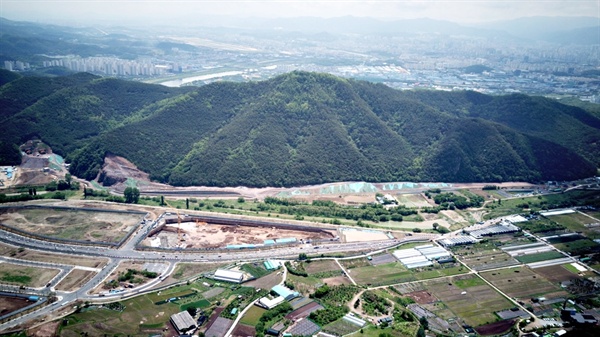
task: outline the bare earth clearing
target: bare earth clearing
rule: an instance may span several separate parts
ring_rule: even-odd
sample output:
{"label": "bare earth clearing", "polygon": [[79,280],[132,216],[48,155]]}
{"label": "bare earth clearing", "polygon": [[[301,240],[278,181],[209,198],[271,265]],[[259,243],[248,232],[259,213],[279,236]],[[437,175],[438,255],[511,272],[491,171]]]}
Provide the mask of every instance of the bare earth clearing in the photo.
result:
{"label": "bare earth clearing", "polygon": [[27,306],[33,303],[24,298],[8,297],[0,296],[0,316],[2,316],[19,309]]}
{"label": "bare earth clearing", "polygon": [[56,276],[60,271],[57,269],[33,267],[14,264],[3,262],[5,263],[0,263],[0,283],[4,283],[28,286],[28,287],[39,288],[44,286]]}
{"label": "bare earth clearing", "polygon": [[[387,194],[412,194],[419,193],[433,186],[442,186],[442,183],[429,183],[425,184],[413,183],[381,183],[343,182],[285,188],[268,187],[264,188],[230,187],[210,187],[204,186],[176,187],[149,181],[147,173],[141,171],[134,165],[123,157],[111,156],[106,158],[103,170],[111,180],[113,190],[120,193],[128,186],[124,183],[128,177],[135,180],[142,194],[146,191],[164,191],[177,192],[179,197],[184,198],[188,196],[193,196],[194,192],[204,192],[206,197],[224,198],[222,193],[230,193],[230,198],[240,196],[251,199],[263,199],[268,196],[286,195],[292,198],[309,202],[316,200],[330,200],[346,204],[360,204],[374,201],[376,192]],[[490,183],[452,183],[447,185],[454,189],[480,189]],[[517,182],[507,182],[505,183],[493,183],[501,188],[522,188],[534,186],[532,184]],[[430,202],[425,199],[409,197],[407,202],[422,205]],[[362,188],[361,191],[348,189],[347,185],[363,184],[368,188]]]}
{"label": "bare earth clearing", "polygon": [[68,291],[73,291],[78,289],[96,275],[97,272],[78,269],[73,269],[64,279],[55,286],[55,290]]}
{"label": "bare earth clearing", "polygon": [[89,258],[81,256],[76,257],[76,256],[61,254],[49,253],[27,249],[20,251],[18,248],[0,243],[0,255],[7,256],[18,259],[32,261],[63,264],[68,265],[88,267],[95,268],[99,268],[105,265],[108,261],[106,258]]}
{"label": "bare earth clearing", "polygon": [[87,211],[79,211],[59,209],[53,209],[45,208],[41,209],[23,208],[5,208],[0,210],[0,222],[34,234],[48,236],[61,239],[80,240],[95,242],[101,241],[106,242],[117,242],[125,236],[141,219],[141,215]]}
{"label": "bare earth clearing", "polygon": [[[266,240],[272,240],[284,238],[294,238],[298,241],[303,240],[328,239],[335,236],[332,234],[328,234],[321,232],[310,232],[298,230],[285,230],[280,228],[268,227],[232,226],[186,222],[180,225],[176,224],[172,224],[166,225],[160,233],[150,238],[146,238],[142,243],[149,246],[168,248],[176,247],[195,248],[216,248],[234,244],[262,244]],[[177,239],[181,236],[181,240]]]}

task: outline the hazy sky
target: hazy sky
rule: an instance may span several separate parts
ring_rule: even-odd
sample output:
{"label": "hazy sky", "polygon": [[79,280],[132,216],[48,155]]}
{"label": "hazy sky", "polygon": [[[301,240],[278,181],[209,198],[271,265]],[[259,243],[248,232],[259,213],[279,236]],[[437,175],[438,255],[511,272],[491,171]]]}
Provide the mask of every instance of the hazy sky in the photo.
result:
{"label": "hazy sky", "polygon": [[336,0],[177,0],[170,1],[155,0],[0,0],[0,16],[14,20],[66,23],[70,22],[91,23],[99,22],[112,23],[129,20],[133,22],[178,22],[183,23],[187,20],[208,15],[223,15],[245,17],[286,17],[309,16],[324,17],[355,16],[397,19],[425,17],[460,22],[478,22],[502,20],[530,16],[589,16],[600,17],[600,0],[569,0],[565,1],[547,0],[377,0],[370,1]]}

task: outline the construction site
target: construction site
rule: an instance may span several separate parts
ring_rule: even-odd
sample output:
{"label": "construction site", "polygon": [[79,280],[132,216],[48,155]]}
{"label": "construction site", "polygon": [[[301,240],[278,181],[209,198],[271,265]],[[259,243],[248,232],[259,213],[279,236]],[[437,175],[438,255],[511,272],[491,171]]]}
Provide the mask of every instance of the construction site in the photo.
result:
{"label": "construction site", "polygon": [[296,244],[339,240],[337,229],[333,228],[322,228],[310,226],[294,225],[281,222],[271,222],[246,219],[221,218],[206,216],[194,216],[178,214],[169,214],[162,217],[156,227],[151,230],[146,238],[141,242],[141,246],[168,249],[230,249],[257,248],[275,246],[286,244]]}

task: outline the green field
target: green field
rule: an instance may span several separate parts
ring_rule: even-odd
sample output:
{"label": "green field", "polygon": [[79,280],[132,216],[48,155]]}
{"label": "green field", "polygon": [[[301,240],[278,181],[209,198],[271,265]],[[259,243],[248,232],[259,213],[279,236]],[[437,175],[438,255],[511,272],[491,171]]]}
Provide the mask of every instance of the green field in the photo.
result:
{"label": "green field", "polygon": [[256,278],[259,278],[263,276],[267,275],[272,272],[265,269],[262,263],[263,262],[256,262],[254,263],[247,263],[241,266],[242,270],[247,272]]}
{"label": "green field", "polygon": [[325,273],[330,272],[335,272],[340,273],[340,268],[338,264],[333,260],[329,259],[330,260],[320,260],[312,261],[309,263],[304,263],[304,268],[306,272],[310,275]]}
{"label": "green field", "polygon": [[414,273],[415,277],[419,280],[431,279],[432,278],[447,276],[459,275],[460,274],[466,273],[469,271],[461,265],[460,266],[444,267],[430,267],[422,268],[426,270],[424,270]]}
{"label": "green field", "polygon": [[195,308],[199,308],[201,309],[209,307],[211,303],[207,300],[205,299],[203,299],[201,300],[181,305],[180,307],[181,311],[186,310],[191,307]]}
{"label": "green field", "polygon": [[560,266],[575,274],[579,274],[579,270],[569,263],[565,264]]}
{"label": "green field", "polygon": [[526,204],[528,209],[535,211],[539,211],[545,209],[550,209],[568,207],[582,205],[588,200],[591,200],[600,194],[598,191],[593,191],[573,190],[568,192],[519,198],[502,200],[500,204],[496,202],[486,204],[486,208],[490,211],[485,216],[486,219],[491,219],[508,215],[522,213],[524,207],[520,207]]}
{"label": "green field", "polygon": [[262,314],[267,310],[254,305],[247,311],[241,319],[241,323],[249,325],[254,326],[258,323],[260,318]]}
{"label": "green field", "polygon": [[443,305],[437,305],[433,313],[442,312],[448,309],[458,317],[464,320],[468,324],[474,327],[497,321],[497,317],[494,312],[510,308],[514,305],[506,299],[486,283],[478,277],[474,275],[461,275],[450,278],[425,281],[424,287],[435,296],[442,301]]}
{"label": "green field", "polygon": [[593,239],[600,238],[600,233],[584,225],[588,224],[596,223],[599,222],[583,214],[576,212],[576,213],[557,215],[547,217],[549,220],[554,221],[564,226],[573,232],[577,232],[581,233],[587,237]]}
{"label": "green field", "polygon": [[525,255],[513,257],[517,260],[522,263],[526,264],[531,263],[548,260],[551,260],[565,257],[564,255],[556,251],[552,250],[553,251],[550,251],[539,253]]}
{"label": "green field", "polygon": [[535,273],[535,271],[526,267],[519,267],[483,272],[479,274],[510,297],[527,300],[534,297],[545,296],[549,298],[567,296],[566,292],[561,289],[558,285],[549,281],[539,274]]}
{"label": "green field", "polygon": [[116,334],[127,335],[139,335],[148,334],[154,332],[159,332],[165,327],[171,315],[180,311],[179,306],[170,302],[157,307],[151,299],[146,296],[142,296],[122,302],[125,307],[123,312],[100,308],[70,315],[67,318],[67,325],[61,326],[60,336],[79,336],[85,333],[91,336],[102,336],[106,334],[112,335]]}
{"label": "green field", "polygon": [[416,280],[416,278],[411,271],[407,270],[400,262],[394,262],[375,266],[370,265],[351,269],[348,270],[349,275],[359,284],[376,286],[387,285],[404,282],[412,281]]}
{"label": "green field", "polygon": [[478,277],[468,277],[470,278],[458,279],[454,280],[454,285],[459,288],[462,289],[466,289],[472,287],[484,285],[486,284],[483,280]]}
{"label": "green field", "polygon": [[557,248],[562,251],[570,253],[572,255],[578,255],[587,253],[598,249],[600,245],[597,243],[589,239],[583,239],[564,243],[558,243],[553,245]]}

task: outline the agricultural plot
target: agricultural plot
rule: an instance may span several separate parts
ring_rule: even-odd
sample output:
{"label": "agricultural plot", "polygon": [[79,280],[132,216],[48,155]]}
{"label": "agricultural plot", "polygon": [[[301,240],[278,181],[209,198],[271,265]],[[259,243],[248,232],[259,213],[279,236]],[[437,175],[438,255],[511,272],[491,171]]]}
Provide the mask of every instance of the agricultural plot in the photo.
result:
{"label": "agricultural plot", "polygon": [[146,295],[122,302],[124,309],[123,311],[94,307],[94,309],[71,315],[67,317],[67,324],[61,328],[61,336],[79,336],[86,332],[89,336],[117,335],[147,335],[153,332],[160,331],[167,326],[170,316],[180,311],[179,305],[168,303],[158,306]]}
{"label": "agricultural plot", "polygon": [[559,252],[552,250],[553,251],[549,251],[538,253],[518,256],[516,256],[515,259],[522,263],[526,264],[531,263],[555,259],[564,258],[565,256]]}
{"label": "agricultural plot", "polygon": [[396,198],[400,204],[404,205],[409,208],[413,208],[430,207],[434,204],[429,202],[428,201],[422,194],[397,194]]}
{"label": "agricultural plot", "polygon": [[175,280],[180,280],[189,278],[209,271],[214,271],[225,264],[213,263],[178,263],[174,271],[169,277]]}
{"label": "agricultural plot", "polygon": [[411,281],[417,280],[416,279],[412,272],[407,269],[399,262],[390,263],[376,266],[370,265],[347,270],[349,275],[359,284],[366,285],[378,286]]}
{"label": "agricultural plot", "polygon": [[556,222],[573,232],[583,233],[587,237],[594,239],[596,238],[600,238],[600,233],[593,228],[587,227],[591,224],[597,223],[599,222],[590,217],[580,213],[576,212],[575,213],[556,215],[546,217],[552,221]]}
{"label": "agricultural plot", "polygon": [[280,284],[282,280],[282,275],[278,273],[270,273],[260,278],[244,283],[247,286],[263,289],[270,289],[276,285]]}
{"label": "agricultural plot", "polygon": [[328,324],[323,327],[323,331],[327,333],[333,334],[336,336],[344,336],[348,334],[352,333],[360,329],[357,325],[350,323],[343,319],[340,319]]}
{"label": "agricultural plot", "polygon": [[462,254],[459,259],[468,266],[473,269],[479,271],[496,268],[511,266],[520,264],[520,263],[503,251],[494,249],[495,250],[489,250],[473,251],[468,254]]}
{"label": "agricultural plot", "polygon": [[396,258],[392,255],[388,253],[383,253],[385,254],[375,255],[377,256],[372,256],[370,261],[372,265],[377,265],[390,263],[396,261]]}
{"label": "agricultural plot", "polygon": [[241,269],[256,278],[260,278],[272,272],[265,269],[262,263],[256,262],[252,263],[247,263],[241,266]]}
{"label": "agricultural plot", "polygon": [[523,300],[543,296],[547,298],[563,297],[567,295],[566,291],[561,290],[557,285],[553,284],[529,268],[521,267],[484,272],[479,274],[509,296],[513,298],[517,298]]}
{"label": "agricultural plot", "polygon": [[434,264],[433,266],[423,268],[417,272],[413,273],[418,280],[423,280],[440,277],[446,276],[450,276],[462,274],[468,272],[468,270],[459,264],[448,266]]}
{"label": "agricultural plot", "polygon": [[568,253],[572,255],[579,255],[594,252],[600,251],[600,245],[592,240],[586,238],[569,242],[559,243],[553,244],[556,248],[560,250]]}
{"label": "agricultural plot", "polygon": [[325,273],[330,272],[337,272],[339,275],[340,269],[338,264],[333,260],[316,260],[309,263],[304,263],[304,268],[306,272],[310,275]]}
{"label": "agricultural plot", "polygon": [[46,236],[58,239],[117,243],[143,219],[143,214],[133,214],[114,212],[104,212],[48,208],[0,208],[0,222],[24,231],[37,235]]}
{"label": "agricultural plot", "polygon": [[[457,316],[461,318],[468,324],[472,326],[478,326],[487,324],[496,321],[496,317],[494,312],[510,308],[514,305],[506,299],[484,282],[474,275],[464,275],[450,278],[433,280],[425,282],[425,286],[433,295],[441,300],[445,306]],[[441,313],[437,311],[444,311],[445,307],[434,307],[429,309],[441,317],[446,319],[447,314]]]}
{"label": "agricultural plot", "polygon": [[256,326],[258,323],[262,314],[267,310],[254,305],[245,313],[240,322],[243,324],[246,324],[252,326]]}
{"label": "agricultural plot", "polygon": [[36,288],[45,286],[50,281],[60,272],[58,269],[43,268],[19,265],[3,262],[5,263],[0,263],[0,283],[19,285]]}
{"label": "agricultural plot", "polygon": [[287,277],[287,281],[291,282],[295,286],[295,290],[303,294],[308,294],[314,292],[315,289],[321,285],[324,284],[322,280],[318,278],[312,277],[311,276],[307,277],[298,276],[288,273]]}

